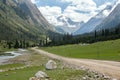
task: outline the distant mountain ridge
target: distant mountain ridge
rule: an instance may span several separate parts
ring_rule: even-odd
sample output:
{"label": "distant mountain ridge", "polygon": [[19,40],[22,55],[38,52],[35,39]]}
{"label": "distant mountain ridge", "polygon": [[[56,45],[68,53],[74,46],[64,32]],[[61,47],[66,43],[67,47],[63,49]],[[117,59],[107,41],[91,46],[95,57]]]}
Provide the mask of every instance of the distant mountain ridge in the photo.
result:
{"label": "distant mountain ridge", "polygon": [[104,15],[105,10],[106,11],[109,11],[109,15],[110,14],[113,8],[116,4],[116,2],[111,5],[107,5],[105,9],[104,9],[96,15],[89,20],[75,32],[72,34],[76,35],[80,34],[89,33],[95,30],[95,27],[96,29],[98,25],[102,23],[102,21],[108,16]]}
{"label": "distant mountain ridge", "polygon": [[76,31],[80,26],[84,24],[84,22],[76,22],[67,17],[63,15],[59,16],[57,19],[57,21],[63,23],[64,24],[60,26],[56,26],[57,28],[61,28],[62,29],[67,33],[72,33]]}
{"label": "distant mountain ridge", "polygon": [[98,31],[103,29],[107,29],[114,28],[118,25],[120,24],[120,2],[110,14],[109,16],[104,19],[101,23],[102,24],[100,24],[94,29]]}

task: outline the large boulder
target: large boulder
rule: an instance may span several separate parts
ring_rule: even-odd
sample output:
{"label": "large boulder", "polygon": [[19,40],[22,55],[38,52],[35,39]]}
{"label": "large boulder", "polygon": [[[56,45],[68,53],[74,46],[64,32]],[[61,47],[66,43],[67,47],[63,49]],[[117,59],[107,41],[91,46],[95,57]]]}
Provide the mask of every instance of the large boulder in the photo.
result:
{"label": "large boulder", "polygon": [[57,68],[57,65],[55,61],[51,60],[49,60],[46,64],[46,69],[48,70],[52,70]]}
{"label": "large boulder", "polygon": [[35,75],[35,77],[39,79],[48,77],[46,73],[42,71],[38,71]]}

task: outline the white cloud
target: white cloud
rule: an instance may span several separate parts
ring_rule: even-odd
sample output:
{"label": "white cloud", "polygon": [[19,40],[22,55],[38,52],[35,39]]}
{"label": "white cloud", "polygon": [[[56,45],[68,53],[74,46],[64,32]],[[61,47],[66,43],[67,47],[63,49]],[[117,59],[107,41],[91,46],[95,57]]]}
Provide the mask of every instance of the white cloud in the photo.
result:
{"label": "white cloud", "polygon": [[39,3],[39,0],[31,0],[32,3],[35,4]]}
{"label": "white cloud", "polygon": [[63,15],[64,15],[70,18],[74,21],[78,22],[88,20],[88,16],[82,13],[77,12],[74,10],[79,10],[75,7],[69,6],[64,10]]}
{"label": "white cloud", "polygon": [[36,3],[36,0],[31,0],[32,3]]}
{"label": "white cloud", "polygon": [[97,10],[103,10],[106,6],[111,5],[113,5],[109,2],[107,3],[106,3],[98,7]]}
{"label": "white cloud", "polygon": [[62,12],[60,7],[54,6],[55,7],[46,6],[44,7],[39,7],[39,10],[43,13],[45,13],[42,15],[49,16],[53,16],[54,15],[56,17],[62,13],[60,12]]}
{"label": "white cloud", "polygon": [[[63,14],[68,17],[72,19],[73,21],[82,22],[80,21],[85,21],[86,22],[87,21],[93,16],[97,14],[95,11],[96,9],[96,7],[90,7],[88,8],[84,6],[80,5],[75,5],[77,6],[73,5],[68,6],[64,11]],[[87,6],[87,5],[86,4],[86,6]],[[76,10],[77,10],[77,11],[76,12]],[[80,11],[80,12],[79,13],[79,11]],[[83,12],[83,13],[82,14],[82,12]]]}
{"label": "white cloud", "polygon": [[57,17],[61,15],[62,13],[62,12],[61,8],[56,6],[53,7],[47,6],[43,7],[39,7],[39,10],[43,13],[43,17],[44,15],[45,17],[51,24],[58,25],[63,25],[63,23],[57,21]]}
{"label": "white cloud", "polygon": [[96,3],[92,0],[87,1],[89,0],[61,0],[61,2],[71,2],[72,4],[70,5],[74,5],[81,10],[92,10],[96,9]]}
{"label": "white cloud", "polygon": [[87,1],[89,0],[61,0],[61,2],[72,2],[74,4],[80,4],[85,2],[86,3],[94,4],[94,1],[92,0]]}
{"label": "white cloud", "polygon": [[[79,22],[84,21],[84,22],[88,21],[91,17],[95,16],[98,12],[96,11],[99,11],[103,9],[108,5],[110,5],[110,3],[106,3],[98,7],[97,7],[95,2],[92,0],[87,1],[89,0],[60,0],[61,2],[66,3],[66,2],[70,4],[68,5],[62,12],[61,7],[55,6],[52,7],[48,6],[39,7],[39,9],[47,20],[52,24],[55,25],[65,25],[61,22],[58,22],[57,19],[58,16],[62,15],[66,16],[70,18],[74,21]],[[109,10],[108,12],[107,10],[102,13],[106,15],[106,17],[109,13]],[[30,0],[34,3],[36,3],[37,0]],[[85,12],[87,13],[84,13]]]}

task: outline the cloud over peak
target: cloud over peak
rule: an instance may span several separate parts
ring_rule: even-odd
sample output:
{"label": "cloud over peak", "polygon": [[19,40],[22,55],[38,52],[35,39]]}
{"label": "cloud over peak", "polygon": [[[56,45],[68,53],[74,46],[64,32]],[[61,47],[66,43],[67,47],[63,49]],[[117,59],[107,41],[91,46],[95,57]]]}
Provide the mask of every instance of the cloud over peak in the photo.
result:
{"label": "cloud over peak", "polygon": [[[88,0],[90,1],[86,0],[50,0],[52,1],[48,0],[30,0],[34,3],[36,3],[39,9],[47,20],[52,24],[55,25],[62,25],[62,23],[57,21],[57,17],[61,16],[62,15],[63,15],[73,20],[74,21],[79,22],[83,21],[85,22],[89,20],[90,18],[94,16],[108,5],[112,3],[112,1],[116,1],[114,0],[103,0],[103,2],[99,0]],[[107,11],[104,11],[104,14],[107,16],[109,12],[109,11],[105,10]],[[98,6],[98,3],[101,3],[101,5],[99,4]]]}

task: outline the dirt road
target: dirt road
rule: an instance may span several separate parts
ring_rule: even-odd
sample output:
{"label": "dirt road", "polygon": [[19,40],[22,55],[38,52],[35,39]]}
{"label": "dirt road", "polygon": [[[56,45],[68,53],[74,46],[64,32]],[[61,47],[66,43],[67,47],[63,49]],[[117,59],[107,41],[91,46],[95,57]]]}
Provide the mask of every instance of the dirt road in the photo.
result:
{"label": "dirt road", "polygon": [[86,59],[82,59],[68,58],[56,55],[42,50],[36,48],[32,48],[32,50],[36,51],[36,52],[49,57],[51,58],[58,59],[58,60],[66,62],[66,63],[71,64],[77,66],[81,66],[79,67],[84,66],[91,70],[99,72],[103,74],[109,75],[109,76],[117,79],[120,80],[120,62],[108,61],[98,60]]}

